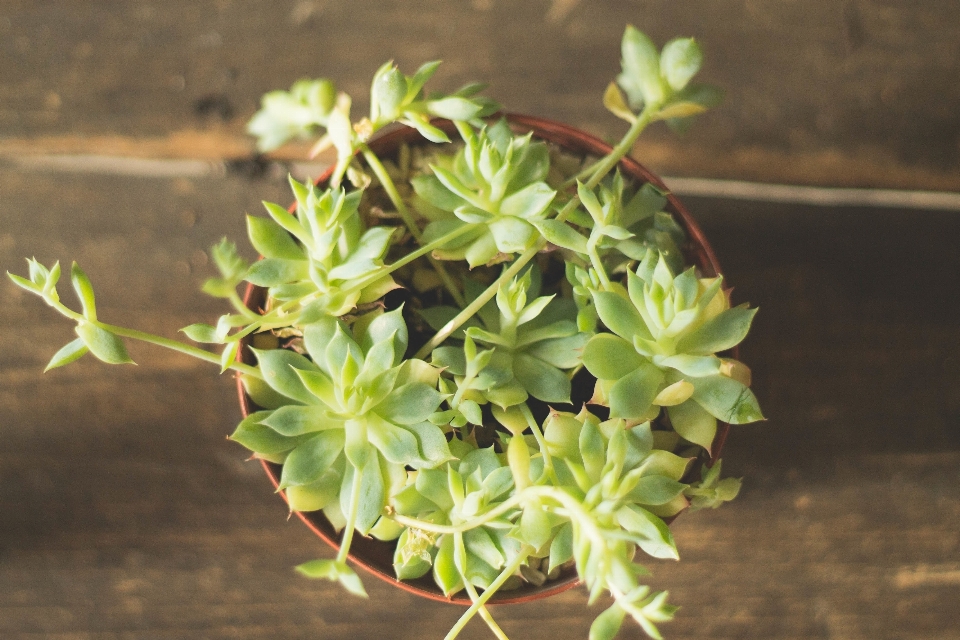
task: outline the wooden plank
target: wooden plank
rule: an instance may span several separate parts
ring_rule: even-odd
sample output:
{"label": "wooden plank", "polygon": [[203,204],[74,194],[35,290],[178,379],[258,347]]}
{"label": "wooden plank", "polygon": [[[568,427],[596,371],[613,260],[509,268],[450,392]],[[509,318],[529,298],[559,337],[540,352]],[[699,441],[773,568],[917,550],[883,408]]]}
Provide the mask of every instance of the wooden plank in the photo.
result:
{"label": "wooden plank", "polygon": [[[768,423],[734,429],[724,458],[727,473],[746,477],[742,496],[719,511],[684,515],[674,527],[684,561],[651,563],[654,586],[668,589],[682,612],[664,630],[669,638],[841,638],[958,640],[960,629],[954,611],[960,577],[960,432],[960,345],[955,334],[960,301],[954,293],[960,219],[954,214],[828,209],[699,200],[688,202],[711,236],[736,296],[762,308],[742,357],[752,365]],[[0,638],[225,638],[440,638],[458,616],[456,607],[423,601],[368,578],[371,601],[354,601],[333,585],[298,579],[291,567],[328,552],[295,520],[287,521],[283,505],[239,448],[223,439],[238,418],[231,383],[204,366],[146,348],[134,353],[147,367],[109,367],[88,361],[41,376],[40,369],[70,328],[4,281],[0,288],[9,303],[0,309]],[[146,180],[132,177],[30,176],[0,169],[5,223],[0,233],[0,270],[22,271],[22,253],[45,259],[79,257],[100,289],[104,316],[171,334],[179,327],[217,312],[218,305],[195,292],[209,267],[190,259],[228,228],[242,236],[241,212],[265,193],[283,202],[282,184],[221,177],[187,180]],[[498,607],[495,612],[513,638],[585,637],[596,608],[586,609],[584,593],[573,591],[535,605]],[[482,625],[472,625],[463,638],[489,637]],[[177,275],[178,262],[191,267]]]}
{"label": "wooden plank", "polygon": [[557,118],[613,137],[623,131],[600,105],[601,92],[618,71],[618,41],[626,23],[634,23],[661,43],[677,35],[697,36],[707,54],[703,77],[727,90],[727,102],[679,142],[661,131],[646,141],[644,151],[662,173],[806,183],[960,189],[960,120],[954,107],[960,99],[960,14],[955,0],[818,2],[721,0],[693,5],[660,0],[628,3],[542,0],[514,3],[491,0],[456,3],[421,0],[351,4],[301,0],[265,12],[258,3],[217,0],[98,4],[66,10],[51,0],[9,0],[0,10],[0,97],[0,135],[20,141],[54,136],[53,146],[78,147],[88,136],[120,136],[119,148],[140,137],[165,139],[164,153],[192,153],[210,158],[210,133],[229,154],[242,147],[241,128],[266,90],[283,88],[304,75],[331,75],[356,97],[356,113],[364,111],[369,76],[385,60],[394,59],[408,70],[429,59],[445,59],[435,85],[449,89],[477,80],[491,83],[490,93],[510,109]]}

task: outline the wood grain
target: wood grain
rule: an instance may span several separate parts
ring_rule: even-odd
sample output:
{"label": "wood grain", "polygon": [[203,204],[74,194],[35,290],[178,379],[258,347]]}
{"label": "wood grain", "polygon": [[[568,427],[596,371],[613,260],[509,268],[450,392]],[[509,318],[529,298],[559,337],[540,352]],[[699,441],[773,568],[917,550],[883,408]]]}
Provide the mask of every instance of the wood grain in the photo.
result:
{"label": "wood grain", "polygon": [[[686,202],[710,235],[737,299],[760,306],[760,314],[741,356],[752,366],[768,422],[734,429],[725,454],[725,470],[746,480],[739,500],[718,511],[684,515],[675,529],[683,561],[652,563],[654,585],[668,589],[682,610],[664,629],[668,638],[744,638],[959,639],[954,609],[960,584],[960,344],[955,280],[960,219],[954,214],[853,210],[692,199]],[[141,367],[111,367],[87,361],[40,376],[47,357],[69,337],[69,327],[5,282],[0,288],[8,303],[0,309],[0,636],[6,639],[232,638],[439,638],[458,616],[456,607],[423,601],[368,578],[371,601],[353,601],[331,585],[303,580],[291,571],[297,563],[329,553],[295,520],[287,521],[283,504],[240,448],[224,440],[239,416],[231,382],[206,366],[150,348],[132,349]],[[283,184],[227,177],[187,180],[35,175],[0,170],[6,224],[0,234],[0,269],[22,271],[23,254],[45,259],[78,257],[101,292],[101,316],[173,335],[178,327],[216,315],[219,306],[195,291],[209,269],[198,252],[226,230],[237,239],[242,235],[241,213],[266,193],[283,202]],[[578,590],[534,605],[500,607],[495,611],[509,633],[522,638],[585,637],[593,611]],[[464,637],[488,637],[479,624]]]}

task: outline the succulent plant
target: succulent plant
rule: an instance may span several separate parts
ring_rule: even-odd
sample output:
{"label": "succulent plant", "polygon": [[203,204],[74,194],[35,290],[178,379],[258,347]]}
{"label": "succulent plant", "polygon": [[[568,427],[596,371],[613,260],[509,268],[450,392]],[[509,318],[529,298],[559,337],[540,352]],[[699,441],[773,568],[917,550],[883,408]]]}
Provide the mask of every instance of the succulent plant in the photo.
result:
{"label": "succulent plant", "polygon": [[545,217],[557,193],[544,182],[550,166],[547,144],[532,141],[531,135],[515,136],[503,120],[478,132],[468,127],[459,127],[465,145],[446,166],[432,165],[433,173],[416,177],[410,181],[418,196],[417,207],[420,213],[431,221],[424,229],[424,238],[429,241],[466,225],[472,225],[471,231],[435,251],[435,256],[449,260],[466,260],[471,267],[505,261],[515,254],[530,248],[539,234],[532,222]]}
{"label": "succulent plant", "polygon": [[727,297],[721,288],[722,278],[698,279],[692,267],[675,277],[662,256],[649,251],[635,271],[627,272],[627,287],[617,286],[608,291],[595,291],[593,295],[598,316],[611,333],[598,333],[590,339],[583,352],[583,364],[597,379],[595,401],[610,406],[611,416],[641,421],[655,417],[665,406],[673,427],[682,437],[709,450],[715,434],[717,419],[733,424],[747,423],[763,419],[755,397],[748,387],[747,370],[742,364],[715,354],[734,348],[746,335],[756,311],[742,306],[730,308]]}
{"label": "succulent plant", "polygon": [[[663,190],[627,179],[615,169],[647,125],[662,119],[678,128],[715,101],[716,91],[689,83],[700,66],[700,50],[692,39],[673,40],[661,51],[631,26],[621,42],[622,71],[608,88],[603,103],[631,126],[609,155],[572,159],[501,120],[485,120],[496,108],[473,84],[446,96],[423,91],[439,63],[427,63],[409,77],[387,62],[373,76],[370,116],[351,121],[351,99],[327,80],[297,82],[289,92],[270,92],[248,127],[264,151],[297,137],[319,136],[314,150],[335,146],[337,160],[323,187],[291,180],[295,208],[266,204],[268,217],[247,217],[249,240],[263,258],[249,265],[227,239],[210,251],[218,272],[203,289],[233,306],[215,324],[191,324],[182,331],[202,347],[107,323],[98,316],[91,279],[74,263],[69,276],[80,306],[67,307],[56,290],[62,268],[28,260],[28,275],[10,278],[76,324],[77,338],[56,352],[47,368],[54,370],[90,353],[109,364],[131,363],[123,340],[134,339],[166,347],[237,372],[253,408],[230,438],[279,468],[279,483],[292,511],[319,511],[342,537],[336,558],[308,561],[297,568],[305,576],[337,581],[353,594],[366,595],[360,578],[347,563],[355,533],[390,542],[398,579],[430,575],[448,598],[464,591],[472,603],[447,636],[451,640],[478,614],[501,640],[506,637],[486,606],[495,593],[526,583],[537,585],[574,569],[595,599],[607,592],[614,603],[592,623],[591,640],[612,639],[629,615],[653,638],[676,609],[640,582],[645,570],[633,560],[637,550],[659,559],[679,557],[665,520],[684,510],[718,506],[736,495],[740,481],[722,478],[713,445],[718,420],[736,424],[762,419],[746,367],[728,356],[749,330],[755,310],[731,306],[720,278],[703,278],[684,259],[685,234],[666,208]],[[414,163],[409,149],[381,160],[370,137],[393,123],[414,127],[426,139]],[[571,400],[572,378],[595,377],[593,402],[576,413],[559,410]],[[236,288],[259,287],[261,303],[248,308]],[[449,127],[431,117],[451,118],[463,144],[447,144]]]}

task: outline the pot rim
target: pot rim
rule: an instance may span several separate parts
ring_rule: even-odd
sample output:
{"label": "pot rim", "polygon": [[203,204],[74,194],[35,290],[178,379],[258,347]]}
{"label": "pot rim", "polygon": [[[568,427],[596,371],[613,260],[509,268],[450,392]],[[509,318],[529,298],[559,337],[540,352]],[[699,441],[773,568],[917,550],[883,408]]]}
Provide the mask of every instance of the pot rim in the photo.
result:
{"label": "pot rim", "polygon": [[[461,595],[444,596],[428,574],[415,580],[399,580],[392,575],[392,549],[395,543],[356,535],[348,558],[355,564],[381,580],[415,595],[440,602],[469,606],[473,601]],[[640,182],[649,182],[665,193],[668,203],[667,209],[676,216],[689,237],[683,251],[707,278],[721,275],[719,263],[700,226],[680,201],[669,190],[660,177],[627,155],[617,165],[623,173]],[[598,138],[566,124],[538,117],[514,113],[502,113],[512,128],[533,132],[535,137],[570,151],[599,156],[609,153],[612,147]],[[561,576],[540,587],[525,585],[514,591],[498,592],[489,600],[489,604],[511,604],[533,601],[563,592],[581,583],[573,567],[563,570]],[[321,512],[295,512],[300,520],[315,534],[335,550],[339,549],[339,536]],[[393,148],[403,143],[424,139],[415,129],[399,125],[368,142],[373,147]],[[705,464],[712,465],[718,458],[730,429],[728,423],[718,422],[717,433],[711,447],[711,455]],[[248,308],[255,310],[263,303],[264,290],[248,283],[243,299]],[[237,374],[236,379],[242,416],[246,417],[256,409],[244,389],[241,379]],[[281,466],[261,459],[260,463],[276,490],[279,486]],[[456,130],[451,121],[436,120],[431,123],[451,136]],[[330,179],[333,170],[332,166],[314,181],[320,185]],[[241,348],[238,359],[251,360],[248,350]],[[287,501],[285,492],[277,490],[279,494]],[[292,214],[297,206],[295,202],[290,209]],[[385,557],[385,550],[390,547],[389,557]],[[244,339],[242,348],[249,343]]]}

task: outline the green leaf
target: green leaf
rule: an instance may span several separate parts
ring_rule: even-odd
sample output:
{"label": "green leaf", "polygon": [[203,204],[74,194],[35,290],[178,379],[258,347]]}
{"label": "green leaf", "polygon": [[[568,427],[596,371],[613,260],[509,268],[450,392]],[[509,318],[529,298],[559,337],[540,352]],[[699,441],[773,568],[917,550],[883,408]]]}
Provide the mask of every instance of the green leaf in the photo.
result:
{"label": "green leaf", "polygon": [[[343,449],[345,438],[344,433],[340,428],[321,432],[304,441],[291,451],[284,462],[280,482],[280,490],[290,486],[306,485],[317,481],[332,465]],[[267,420],[263,420],[260,424],[265,424]]]}
{"label": "green leaf", "polygon": [[396,577],[401,580],[412,580],[423,576],[432,568],[432,557],[428,548],[407,550],[408,545],[412,546],[419,544],[426,545],[417,538],[411,545],[410,541],[411,536],[410,529],[404,529],[398,540],[394,556],[393,564]]}
{"label": "green leaf", "polygon": [[438,143],[446,143],[450,141],[448,136],[440,129],[428,123],[426,119],[414,118],[405,118],[399,121],[415,128],[422,136],[431,142]]}
{"label": "green leaf", "polygon": [[616,116],[632,124],[636,121],[637,117],[629,107],[626,102],[620,90],[615,82],[611,82],[607,87],[603,96],[603,106]]}
{"label": "green leaf", "polygon": [[442,397],[437,390],[423,383],[413,382],[395,389],[386,400],[378,405],[374,410],[380,415],[389,420],[398,424],[408,425],[423,422],[439,407]]}
{"label": "green leaf", "polygon": [[603,291],[597,291],[593,294],[597,312],[602,322],[612,331],[623,338],[631,341],[636,335],[646,339],[652,338],[650,332],[638,311],[630,300],[626,297],[613,292]]}
{"label": "green leaf", "polygon": [[482,560],[487,564],[496,569],[502,568],[505,562],[505,558],[485,528],[478,527],[464,532],[463,537],[466,550],[471,554]]}
{"label": "green leaf", "polygon": [[426,106],[428,111],[431,115],[456,121],[467,121],[472,119],[480,113],[482,107],[470,100],[460,97],[446,97],[441,99],[428,101]]}
{"label": "green leaf", "polygon": [[13,283],[25,290],[26,290],[32,293],[41,293],[43,287],[38,287],[35,283],[20,276],[13,274],[8,271],[7,275]]}
{"label": "green leaf", "polygon": [[240,341],[232,342],[225,345],[221,353],[220,360],[221,369],[220,372],[221,374],[228,370],[237,360],[237,356],[239,352],[241,345]]}
{"label": "green leaf", "polygon": [[666,120],[688,118],[697,115],[706,111],[705,107],[694,102],[686,101],[672,101],[657,113],[657,120]]}
{"label": "green leaf", "polygon": [[[304,243],[310,236],[297,218],[291,214],[282,206],[272,203],[264,201],[263,204],[267,212],[276,223]],[[291,178],[291,183],[295,182]]]}
{"label": "green leaf", "polygon": [[579,437],[579,447],[585,470],[591,480],[595,482],[599,481],[606,459],[603,437],[593,421],[589,419],[584,421]]}
{"label": "green leaf", "polygon": [[656,506],[666,504],[681,494],[688,485],[660,475],[649,475],[641,478],[629,495],[632,500],[640,504]]}
{"label": "green leaf", "polygon": [[327,275],[330,281],[345,280],[353,280],[372,273],[381,267],[375,261],[370,259],[358,258],[352,256],[347,261],[331,269]]}
{"label": "green leaf", "polygon": [[540,501],[531,501],[526,504],[520,517],[519,527],[522,540],[538,550],[542,549],[552,537],[552,530],[550,518]]}
{"label": "green leaf", "polygon": [[547,208],[553,200],[557,192],[543,182],[537,182],[526,186],[520,190],[504,198],[500,206],[500,214],[527,219],[539,217]]}
{"label": "green leaf", "polygon": [[514,356],[513,368],[516,378],[529,394],[542,401],[564,403],[570,402],[571,384],[569,378],[561,371],[555,367],[543,361],[520,352]]}
{"label": "green leaf", "polygon": [[77,338],[60,349],[52,358],[44,370],[44,372],[72,363],[88,352],[88,348],[82,338]]}
{"label": "green leaf", "polygon": [[258,365],[266,383],[277,392],[286,397],[304,404],[317,404],[317,398],[307,389],[295,370],[318,371],[318,367],[312,362],[303,356],[287,349],[256,350],[252,349],[258,360]]}
{"label": "green leaf", "polygon": [[674,91],[679,91],[685,88],[694,75],[698,72],[702,64],[703,59],[702,50],[693,38],[677,38],[667,43],[662,50],[660,61],[660,72]]}
{"label": "green leaf", "polygon": [[671,532],[662,519],[642,508],[635,505],[626,505],[617,512],[617,521],[619,525],[629,532],[637,534],[643,539],[636,542],[646,554],[658,558],[680,560]]}
{"label": "green leaf", "polygon": [[426,175],[418,175],[410,179],[411,185],[418,196],[431,205],[445,211],[451,212],[468,203],[463,197],[452,191],[438,179],[436,175],[428,174]]}
{"label": "green leaf", "polygon": [[617,76],[617,82],[627,95],[631,106],[635,111],[645,104],[658,104],[663,100],[665,92],[661,78],[659,54],[655,45],[648,37],[629,24],[624,33],[621,45],[621,55],[622,73]]}
{"label": "green leaf", "polygon": [[709,413],[695,401],[690,400],[681,404],[667,408],[667,412],[674,430],[683,438],[688,441],[701,446],[710,453],[717,429],[717,419]]}
{"label": "green leaf", "polygon": [[462,412],[463,416],[472,424],[477,425],[481,425],[483,421],[482,411],[478,403],[472,400],[467,399],[461,401],[457,408]]}
{"label": "green leaf", "polygon": [[571,369],[581,363],[583,351],[591,335],[585,333],[577,333],[566,337],[539,341],[524,350],[526,354],[543,361],[559,369]]}
{"label": "green leaf", "polygon": [[675,369],[686,377],[702,377],[716,375],[720,373],[720,368],[722,363],[720,359],[714,356],[673,355],[675,356],[654,356],[653,361],[658,367]]}
{"label": "green leaf", "polygon": [[[387,500],[385,480],[381,470],[379,455],[369,455],[361,473],[361,480],[360,499],[356,519],[356,530],[363,535],[367,534],[379,518]],[[357,472],[349,465],[345,476],[350,476]],[[349,477],[345,477],[344,484],[348,485]]]}
{"label": "green leaf", "polygon": [[81,302],[83,310],[83,315],[89,320],[96,321],[96,309],[94,291],[91,283],[89,279],[76,262],[73,262],[71,270],[71,281],[77,295]]}
{"label": "green leaf", "polygon": [[366,598],[367,594],[358,575],[345,563],[327,559],[319,559],[299,565],[295,568],[300,574],[310,578],[321,578],[339,582],[346,590],[355,595]]}
{"label": "green leaf", "polygon": [[533,223],[538,229],[546,240],[559,247],[585,255],[587,252],[587,239],[568,225],[553,219],[535,220]]}
{"label": "green leaf", "polygon": [[231,285],[234,285],[240,281],[247,268],[246,262],[239,256],[235,244],[224,237],[220,242],[212,247],[210,251],[211,256],[218,270],[226,281]]}
{"label": "green leaf", "polygon": [[263,409],[274,409],[291,403],[292,400],[280,394],[273,389],[262,379],[245,374],[241,374],[241,380],[245,391],[254,404]]}
{"label": "green leaf", "polygon": [[295,260],[267,258],[253,263],[250,267],[244,279],[257,286],[270,287],[292,282],[309,279],[309,269],[307,260]]}
{"label": "green leaf", "polygon": [[305,256],[304,251],[284,228],[279,225],[275,220],[247,215],[247,223],[248,235],[253,246],[260,254],[267,258],[294,260],[303,260]]}
{"label": "green leaf", "polygon": [[197,323],[187,326],[180,330],[190,339],[196,342],[203,343],[221,343],[224,341],[217,335],[217,329],[210,325],[202,323]]}
{"label": "green leaf", "polygon": [[464,585],[462,578],[456,566],[454,555],[454,549],[455,543],[453,535],[443,535],[440,541],[439,549],[435,558],[433,568],[433,575],[436,583],[448,598],[462,589]]}
{"label": "green leaf", "polygon": [[379,75],[376,79],[372,88],[371,100],[380,111],[374,119],[387,119],[392,120],[397,114],[399,108],[407,95],[407,81],[404,75],[395,67],[391,67],[386,72]]}
{"label": "green leaf", "polygon": [[489,223],[488,228],[493,238],[496,249],[500,252],[509,254],[523,251],[530,247],[535,239],[539,235],[535,227],[521,218],[510,216],[503,216]]}
{"label": "green leaf", "polygon": [[625,617],[626,613],[618,604],[614,603],[597,617],[591,625],[589,633],[589,640],[613,640],[620,630]]}
{"label": "green leaf", "polygon": [[123,343],[119,337],[97,326],[87,322],[80,322],[75,330],[77,334],[93,355],[102,361],[111,364],[133,363]]}
{"label": "green leaf", "polygon": [[629,374],[621,378],[609,390],[610,418],[642,419],[649,410],[663,380],[663,374],[658,368],[651,364],[645,363]]}
{"label": "green leaf", "polygon": [[399,425],[404,429],[414,434],[419,442],[420,453],[422,457],[428,464],[423,466],[434,467],[454,458],[450,451],[448,443],[442,430],[428,421],[409,425]]}
{"label": "green leaf", "polygon": [[241,421],[233,433],[229,438],[257,454],[270,455],[291,451],[302,439],[285,437],[259,422],[269,415],[270,411],[260,411],[251,414]]}
{"label": "green leaf", "polygon": [[544,422],[543,430],[545,443],[550,455],[573,460],[579,459],[580,454],[579,439],[582,423],[570,414],[566,413],[552,412]]}
{"label": "green leaf", "polygon": [[583,350],[582,360],[584,365],[591,374],[598,379],[611,380],[618,380],[641,367],[646,360],[634,348],[632,343],[617,335],[606,333],[599,333],[590,338]]}
{"label": "green leaf", "polygon": [[724,311],[685,336],[677,344],[677,352],[701,355],[707,355],[727,350],[740,343],[746,336],[750,328],[757,309],[749,309],[745,307],[736,307]]}
{"label": "green leaf", "polygon": [[750,389],[737,380],[721,375],[699,378],[690,378],[695,388],[693,399],[708,412],[718,419],[731,424],[744,424],[764,420],[763,416],[756,398]]}
{"label": "green leaf", "polygon": [[551,572],[558,567],[573,558],[573,525],[569,522],[565,522],[558,530],[553,539],[550,546],[549,557],[549,566],[548,571]]}
{"label": "green leaf", "polygon": [[332,468],[327,469],[316,482],[305,485],[299,485],[287,487],[284,492],[291,512],[303,512],[318,511],[323,509],[334,502],[338,497],[341,486],[342,474],[342,464],[340,469]]}
{"label": "green leaf", "polygon": [[408,344],[408,331],[402,314],[403,308],[402,306],[393,311],[380,314],[371,321],[360,341],[360,346],[365,352],[369,352],[373,345],[392,338],[395,353],[394,358],[394,363],[398,363],[402,360]]}
{"label": "green leaf", "polygon": [[405,466],[418,466],[414,463],[419,462],[420,456],[417,438],[410,432],[373,415],[367,415],[367,436],[371,444],[375,446],[388,461]]}
{"label": "green leaf", "polygon": [[422,64],[417,70],[412,77],[408,78],[408,90],[407,99],[411,100],[417,97],[425,84],[434,74],[441,63],[438,59]]}
{"label": "green leaf", "polygon": [[334,363],[332,367],[328,365],[325,356],[326,350],[338,328],[339,324],[338,319],[325,315],[316,321],[305,326],[303,330],[305,347],[316,365],[328,375],[332,375],[342,363],[342,361]]}
{"label": "green leaf", "polygon": [[292,437],[339,427],[342,423],[333,421],[324,409],[318,406],[288,405],[277,409],[261,422],[283,435]]}

